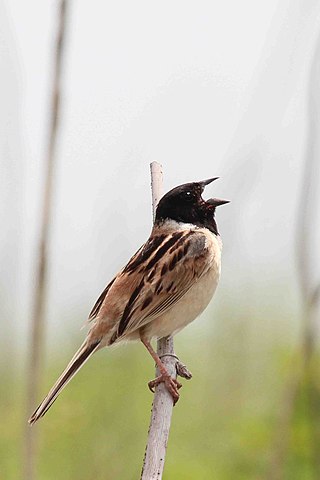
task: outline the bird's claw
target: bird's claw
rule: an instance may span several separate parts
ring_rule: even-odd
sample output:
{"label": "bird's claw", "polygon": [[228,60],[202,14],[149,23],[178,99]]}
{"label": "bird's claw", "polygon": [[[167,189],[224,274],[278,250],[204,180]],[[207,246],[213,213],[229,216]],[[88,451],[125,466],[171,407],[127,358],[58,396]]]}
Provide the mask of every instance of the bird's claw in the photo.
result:
{"label": "bird's claw", "polygon": [[173,404],[175,405],[179,399],[180,396],[178,391],[182,386],[182,384],[172,377],[167,373],[164,373],[148,383],[149,390],[150,389],[154,394],[154,388],[161,383],[165,384],[166,388],[171,395],[173,399]]}

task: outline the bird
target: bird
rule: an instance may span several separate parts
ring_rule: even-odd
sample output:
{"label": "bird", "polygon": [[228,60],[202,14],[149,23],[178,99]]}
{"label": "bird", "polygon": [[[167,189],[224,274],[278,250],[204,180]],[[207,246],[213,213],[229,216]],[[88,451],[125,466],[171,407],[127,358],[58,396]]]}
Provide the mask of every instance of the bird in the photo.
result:
{"label": "bird", "polygon": [[32,425],[47,412],[64,388],[93,354],[102,348],[130,340],[141,340],[158,367],[160,375],[148,383],[151,391],[163,381],[175,404],[179,398],[178,389],[182,386],[176,379],[171,377],[163,363],[153,348],[151,342],[153,338],[160,338],[176,334],[202,313],[209,303],[216,289],[220,276],[222,243],[215,218],[216,208],[230,201],[216,198],[203,199],[202,194],[206,186],[220,177],[214,177],[207,180],[182,184],[172,189],[161,198],[156,209],[155,219],[151,233],[148,239],[104,289],[91,310],[87,322],[90,327],[84,341],[47,395],[27,421]]}

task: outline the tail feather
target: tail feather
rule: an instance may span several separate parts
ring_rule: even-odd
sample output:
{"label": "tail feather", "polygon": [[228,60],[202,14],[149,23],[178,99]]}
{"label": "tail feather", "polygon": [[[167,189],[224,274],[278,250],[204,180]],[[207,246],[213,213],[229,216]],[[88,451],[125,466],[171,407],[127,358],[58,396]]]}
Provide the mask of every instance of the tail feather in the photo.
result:
{"label": "tail feather", "polygon": [[82,345],[73,357],[68,365],[44,399],[31,416],[28,421],[29,424],[32,425],[47,412],[59,395],[64,388],[94,352],[99,348],[100,340],[92,344],[88,345],[86,340]]}

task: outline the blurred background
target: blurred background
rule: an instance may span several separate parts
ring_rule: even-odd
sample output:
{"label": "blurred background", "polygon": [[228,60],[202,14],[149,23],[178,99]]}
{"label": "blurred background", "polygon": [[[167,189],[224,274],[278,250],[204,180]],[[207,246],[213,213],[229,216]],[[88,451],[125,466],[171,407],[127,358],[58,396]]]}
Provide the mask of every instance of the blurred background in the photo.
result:
{"label": "blurred background", "polygon": [[[221,282],[211,305],[201,317],[175,338],[176,352],[194,374],[192,382],[184,382],[181,400],[174,411],[164,477],[177,480],[232,479],[320,479],[320,375],[318,365],[318,302],[320,294],[319,224],[320,34],[320,5],[316,0],[218,1],[135,2],[3,0],[0,4],[0,215],[1,299],[0,306],[1,388],[0,479],[139,479],[147,433],[152,397],[145,384],[155,374],[152,362],[142,345],[132,344],[99,353],[92,358],[30,435],[26,422],[31,412],[27,399],[30,388],[30,353],[39,347],[39,385],[32,388],[36,406],[80,344],[86,332],[79,330],[104,286],[146,239],[152,225],[149,163],[157,159],[164,167],[164,191],[182,183],[218,176],[222,178],[206,189],[206,195],[230,199],[232,203],[218,210],[217,219],[224,246]],[[47,217],[47,249],[40,255],[45,190],[52,205]],[[42,325],[36,345],[32,344],[32,327],[40,301]],[[43,289],[38,274],[44,264]]]}

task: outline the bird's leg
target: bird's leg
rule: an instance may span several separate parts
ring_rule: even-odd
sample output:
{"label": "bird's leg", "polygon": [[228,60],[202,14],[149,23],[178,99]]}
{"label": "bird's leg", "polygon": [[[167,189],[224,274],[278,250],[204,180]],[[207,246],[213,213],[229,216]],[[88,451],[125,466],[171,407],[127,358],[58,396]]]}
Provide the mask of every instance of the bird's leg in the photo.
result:
{"label": "bird's leg", "polygon": [[171,395],[173,399],[174,405],[179,399],[179,394],[178,389],[182,387],[182,386],[175,378],[171,377],[166,368],[157,354],[152,347],[151,343],[141,336],[141,340],[154,360],[161,374],[153,380],[148,383],[148,385],[151,391],[154,392],[154,388],[161,383],[164,383],[167,389]]}

